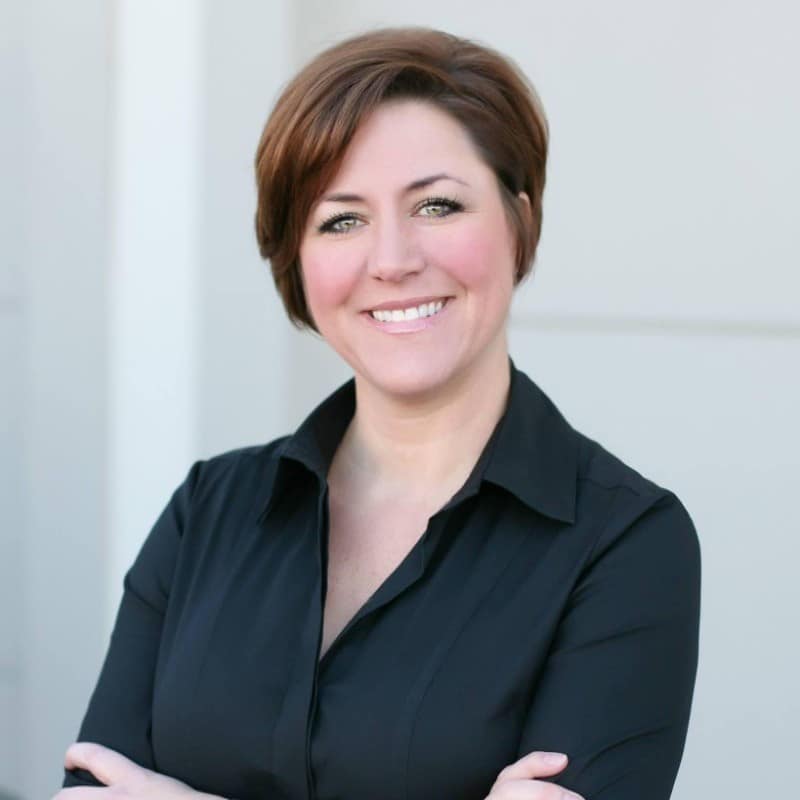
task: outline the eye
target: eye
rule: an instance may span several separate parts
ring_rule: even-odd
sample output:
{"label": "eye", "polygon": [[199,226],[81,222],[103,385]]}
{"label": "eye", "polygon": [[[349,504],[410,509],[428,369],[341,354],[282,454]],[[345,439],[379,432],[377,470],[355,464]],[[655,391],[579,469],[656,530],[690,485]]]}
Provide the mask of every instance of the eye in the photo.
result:
{"label": "eye", "polygon": [[422,216],[438,218],[442,218],[459,211],[463,211],[464,207],[461,203],[453,199],[442,197],[432,197],[424,200],[418,207],[418,211]]}
{"label": "eye", "polygon": [[356,217],[348,213],[340,213],[334,215],[323,222],[318,228],[318,232],[322,233],[343,234],[352,230],[359,221]]}

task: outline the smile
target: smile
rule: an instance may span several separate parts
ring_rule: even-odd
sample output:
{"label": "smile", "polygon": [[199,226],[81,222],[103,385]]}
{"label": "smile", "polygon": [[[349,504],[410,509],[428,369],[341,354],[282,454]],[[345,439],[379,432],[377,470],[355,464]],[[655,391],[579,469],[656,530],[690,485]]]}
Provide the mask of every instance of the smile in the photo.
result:
{"label": "smile", "polygon": [[434,316],[440,312],[446,303],[446,298],[402,309],[396,309],[374,310],[369,312],[374,319],[380,322],[399,322]]}

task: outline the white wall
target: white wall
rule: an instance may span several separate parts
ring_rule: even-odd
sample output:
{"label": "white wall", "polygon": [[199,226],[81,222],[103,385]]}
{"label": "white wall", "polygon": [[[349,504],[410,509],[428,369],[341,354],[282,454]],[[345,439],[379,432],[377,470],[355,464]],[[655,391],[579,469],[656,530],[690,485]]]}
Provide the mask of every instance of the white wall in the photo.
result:
{"label": "white wall", "polygon": [[[479,39],[513,56],[538,86],[551,121],[552,145],[542,245],[535,275],[517,296],[511,324],[512,354],[578,427],[684,499],[699,529],[704,567],[700,668],[686,752],[674,795],[677,800],[791,793],[799,700],[793,668],[799,653],[792,612],[800,603],[790,569],[799,556],[792,498],[799,477],[800,243],[797,239],[800,114],[792,102],[800,56],[792,41],[800,13],[789,1],[644,4],[626,0],[508,4],[454,2],[337,2],[335,15],[319,0],[228,3],[142,0],[72,4],[33,0],[0,5],[1,84],[13,101],[0,126],[0,236],[0,505],[0,785],[26,798],[46,797],[58,783],[61,753],[75,733],[99,666],[125,568],[159,510],[194,458],[273,437],[291,427],[348,372],[320,341],[294,332],[285,321],[254,241],[252,157],[261,126],[283,80],[320,46],[374,24],[429,24]],[[770,751],[769,763],[750,755]]]}
{"label": "white wall", "polygon": [[3,508],[0,553],[0,793],[9,790],[25,798],[48,797],[60,785],[63,751],[74,738],[104,654],[124,572],[161,508],[194,459],[228,448],[276,436],[286,429],[286,400],[274,378],[284,373],[286,323],[253,237],[254,186],[252,160],[260,128],[285,72],[287,19],[283,5],[239,1],[235,8],[189,1],[166,4],[150,0],[65,4],[47,0],[0,6],[4,85],[13,106],[3,115],[0,196],[3,254],[0,264],[0,502]]}
{"label": "white wall", "polygon": [[289,19],[281,5],[239,1],[235,7],[189,0],[165,4],[152,0],[118,0],[115,27],[115,96],[112,131],[111,198],[114,220],[111,261],[110,372],[112,425],[110,430],[112,559],[109,572],[109,591],[115,607],[123,576],[148,529],[194,459],[284,433],[286,401],[274,376],[284,374],[287,325],[265,264],[260,260],[253,231],[255,200],[253,158],[260,130],[288,67],[284,41]]}
{"label": "white wall", "polygon": [[3,443],[3,473],[9,480],[0,544],[3,577],[0,617],[14,629],[14,651],[4,653],[0,697],[8,698],[0,712],[0,785],[39,798],[46,789],[35,773],[38,764],[52,764],[50,774],[56,774],[65,720],[71,697],[89,690],[92,680],[86,669],[101,657],[101,642],[93,634],[105,616],[101,593],[104,558],[103,518],[106,499],[104,440],[106,428],[105,357],[106,162],[107,46],[105,31],[107,16],[102,3],[89,1],[71,9],[53,1],[3,5],[4,87],[2,212],[3,221],[2,392],[3,419],[9,425]]}
{"label": "white wall", "polygon": [[[25,173],[19,157],[23,141],[21,126],[0,124],[0,172],[7,191],[0,191],[0,240],[2,251],[0,258],[0,510],[0,658],[0,788],[17,783],[16,763],[18,759],[17,740],[11,723],[3,722],[19,720],[20,652],[19,596],[21,589],[19,569],[23,514],[20,479],[22,394],[20,388],[23,365],[22,341],[23,333],[21,265],[24,256],[21,241],[11,239],[19,229],[23,215],[18,202],[12,202],[12,197],[20,197],[25,190]],[[22,79],[21,38],[16,35],[24,21],[20,6],[9,3],[0,6],[0,97],[14,97],[14,86]],[[25,112],[17,95],[13,109],[19,117]]]}

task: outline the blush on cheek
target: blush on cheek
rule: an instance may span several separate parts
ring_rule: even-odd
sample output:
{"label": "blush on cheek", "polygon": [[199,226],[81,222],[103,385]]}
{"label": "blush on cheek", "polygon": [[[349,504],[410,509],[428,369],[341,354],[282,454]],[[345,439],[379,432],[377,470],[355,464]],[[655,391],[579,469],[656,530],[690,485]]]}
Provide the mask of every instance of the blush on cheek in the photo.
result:
{"label": "blush on cheek", "polygon": [[462,230],[459,235],[451,238],[443,237],[441,244],[437,245],[436,252],[430,254],[439,266],[444,269],[460,283],[467,287],[480,285],[489,280],[496,280],[498,276],[498,269],[503,263],[508,265],[510,281],[513,275],[513,253],[509,253],[508,241],[494,229],[480,226],[470,231]]}
{"label": "blush on cheek", "polygon": [[315,316],[320,315],[324,316],[326,312],[344,303],[352,291],[355,277],[345,263],[341,263],[335,258],[309,255],[302,259],[302,273],[307,299]]}

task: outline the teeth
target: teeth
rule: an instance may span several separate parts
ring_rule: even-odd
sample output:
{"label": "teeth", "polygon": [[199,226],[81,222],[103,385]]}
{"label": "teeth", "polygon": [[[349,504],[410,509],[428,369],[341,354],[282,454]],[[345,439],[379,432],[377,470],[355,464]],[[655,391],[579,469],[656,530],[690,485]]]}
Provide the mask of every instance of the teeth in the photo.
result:
{"label": "teeth", "polygon": [[398,322],[406,320],[412,320],[431,316],[439,312],[443,307],[445,301],[439,300],[402,310],[398,309],[392,310],[376,310],[371,312],[372,316],[377,320],[383,322]]}

